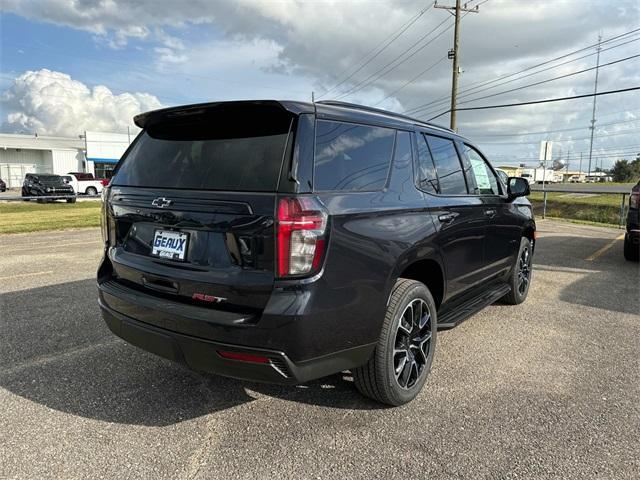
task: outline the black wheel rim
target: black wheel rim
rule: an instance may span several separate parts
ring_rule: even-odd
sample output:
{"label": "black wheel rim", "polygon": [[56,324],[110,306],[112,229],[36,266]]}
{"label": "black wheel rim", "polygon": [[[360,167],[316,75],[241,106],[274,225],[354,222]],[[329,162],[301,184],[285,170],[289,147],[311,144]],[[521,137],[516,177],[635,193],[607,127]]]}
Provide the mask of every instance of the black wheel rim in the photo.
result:
{"label": "black wheel rim", "polygon": [[531,273],[531,260],[530,255],[528,247],[527,249],[523,250],[519,257],[518,266],[518,293],[521,295],[525,294],[529,286]]}
{"label": "black wheel rim", "polygon": [[425,301],[421,299],[415,299],[409,303],[399,318],[396,334],[393,355],[393,363],[395,379],[400,387],[404,389],[410,389],[417,383],[425,372],[431,350],[432,328],[431,314]]}

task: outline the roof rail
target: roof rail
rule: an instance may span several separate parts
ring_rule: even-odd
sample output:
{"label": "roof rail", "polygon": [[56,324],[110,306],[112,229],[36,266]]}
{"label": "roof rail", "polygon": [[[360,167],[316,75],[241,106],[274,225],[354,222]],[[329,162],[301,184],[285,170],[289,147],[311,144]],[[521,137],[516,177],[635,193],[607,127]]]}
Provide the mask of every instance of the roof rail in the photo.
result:
{"label": "roof rail", "polygon": [[453,133],[457,133],[455,131],[447,127],[421,120],[405,115],[373,107],[352,103],[333,100],[321,100],[314,103],[316,103],[331,106],[335,106],[349,108],[377,113],[398,118],[425,125],[445,130]]}

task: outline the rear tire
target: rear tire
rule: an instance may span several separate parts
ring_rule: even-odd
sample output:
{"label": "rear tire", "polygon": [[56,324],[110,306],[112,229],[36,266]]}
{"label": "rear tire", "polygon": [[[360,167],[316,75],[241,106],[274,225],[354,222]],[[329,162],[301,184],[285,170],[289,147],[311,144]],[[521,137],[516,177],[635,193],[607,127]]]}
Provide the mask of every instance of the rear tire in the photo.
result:
{"label": "rear tire", "polygon": [[524,302],[527,297],[532,278],[532,251],[530,239],[522,236],[519,250],[510,274],[509,283],[511,290],[508,294],[504,296],[502,300],[507,304],[516,305]]}
{"label": "rear tire", "polygon": [[634,245],[630,238],[629,239],[629,234],[626,234],[624,241],[624,258],[629,261],[639,262],[640,258],[640,245]]}
{"label": "rear tire", "polygon": [[393,289],[383,324],[380,336],[372,356],[366,364],[352,371],[356,388],[364,395],[379,402],[394,406],[404,405],[414,399],[421,390],[429,374],[436,347],[437,327],[437,319],[435,303],[431,294],[425,285],[416,281],[405,279],[398,279]]}
{"label": "rear tire", "polygon": [[88,195],[97,195],[97,189],[93,187],[89,187],[85,190],[85,194]]}

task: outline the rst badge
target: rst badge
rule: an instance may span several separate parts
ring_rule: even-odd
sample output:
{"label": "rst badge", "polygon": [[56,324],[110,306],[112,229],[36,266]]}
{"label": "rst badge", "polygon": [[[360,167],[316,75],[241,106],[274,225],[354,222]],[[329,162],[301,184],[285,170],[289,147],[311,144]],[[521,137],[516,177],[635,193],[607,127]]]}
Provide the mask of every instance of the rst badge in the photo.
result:
{"label": "rst badge", "polygon": [[188,236],[186,233],[162,230],[156,230],[154,236],[152,247],[152,255],[173,260],[184,260],[188,243]]}

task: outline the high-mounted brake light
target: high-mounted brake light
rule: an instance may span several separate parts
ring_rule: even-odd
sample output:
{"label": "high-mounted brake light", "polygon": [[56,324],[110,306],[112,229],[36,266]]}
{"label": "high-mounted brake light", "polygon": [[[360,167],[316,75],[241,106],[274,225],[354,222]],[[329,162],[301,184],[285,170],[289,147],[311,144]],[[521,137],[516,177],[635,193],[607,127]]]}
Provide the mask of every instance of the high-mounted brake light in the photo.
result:
{"label": "high-mounted brake light", "polygon": [[302,275],[311,273],[320,267],[326,247],[327,214],[321,204],[311,197],[297,197],[279,199],[277,210],[277,231],[276,235],[277,249],[277,273],[279,277]]}

